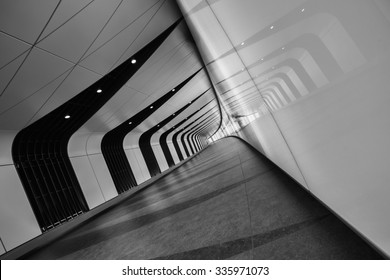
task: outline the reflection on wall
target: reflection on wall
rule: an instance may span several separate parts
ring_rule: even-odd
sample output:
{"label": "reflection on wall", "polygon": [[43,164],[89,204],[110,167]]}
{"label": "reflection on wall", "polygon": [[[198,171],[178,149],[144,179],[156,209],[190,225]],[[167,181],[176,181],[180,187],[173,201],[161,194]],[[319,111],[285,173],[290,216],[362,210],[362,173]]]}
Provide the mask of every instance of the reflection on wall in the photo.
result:
{"label": "reflection on wall", "polygon": [[379,0],[375,1],[353,0],[265,1],[245,0],[238,4],[233,1],[198,1],[180,0],[180,6],[197,41],[202,55],[226,114],[231,117],[210,141],[233,134],[239,135],[281,167],[384,253],[390,256],[390,227],[387,220],[390,209],[388,205],[390,175],[386,167],[390,165],[390,150],[388,146],[390,135],[388,121],[390,117],[390,87],[387,81],[390,76],[390,2]]}

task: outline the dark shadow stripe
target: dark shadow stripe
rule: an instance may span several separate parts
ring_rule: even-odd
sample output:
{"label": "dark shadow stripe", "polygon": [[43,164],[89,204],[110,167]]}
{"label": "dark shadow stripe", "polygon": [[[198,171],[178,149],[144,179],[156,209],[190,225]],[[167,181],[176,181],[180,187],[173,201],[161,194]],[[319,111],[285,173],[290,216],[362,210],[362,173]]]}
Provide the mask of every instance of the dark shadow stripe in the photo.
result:
{"label": "dark shadow stripe", "polygon": [[321,221],[329,215],[326,215],[321,217],[305,221],[277,229],[264,233],[259,234],[222,243],[192,250],[171,255],[154,258],[158,260],[185,260],[189,259],[198,260],[204,259],[208,260],[219,259],[226,259],[241,253],[252,249],[252,239],[253,241],[253,248],[261,246],[301,230]]}

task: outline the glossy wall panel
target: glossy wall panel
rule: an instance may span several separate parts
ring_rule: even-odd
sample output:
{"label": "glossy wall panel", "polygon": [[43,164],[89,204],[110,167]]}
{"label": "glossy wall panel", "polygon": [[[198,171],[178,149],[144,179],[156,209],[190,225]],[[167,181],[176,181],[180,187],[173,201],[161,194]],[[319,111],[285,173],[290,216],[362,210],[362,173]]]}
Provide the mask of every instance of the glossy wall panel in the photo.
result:
{"label": "glossy wall panel", "polygon": [[41,234],[41,230],[33,213],[31,207],[17,173],[13,165],[8,165],[6,166],[0,166],[0,176],[1,180],[0,195],[0,237],[7,251],[12,249],[21,244]]}
{"label": "glossy wall panel", "polygon": [[[238,6],[237,1],[197,1],[179,0],[193,33],[200,42],[199,48],[228,115],[238,126],[238,135],[267,156],[329,207],[378,249],[390,257],[390,226],[388,222],[390,190],[389,186],[390,147],[390,94],[390,2],[385,0],[334,0],[284,1],[242,0]],[[214,140],[228,134],[227,126],[215,135]],[[204,28],[212,22],[219,26],[212,29]],[[227,39],[229,43],[223,47],[220,42]],[[235,18],[230,16],[233,10],[236,14]],[[264,104],[269,108],[265,111]]]}
{"label": "glossy wall panel", "polygon": [[299,169],[291,152],[278,128],[275,123],[271,115],[266,115],[261,118],[257,119],[246,126],[239,132],[239,136],[241,137],[270,159],[276,164],[299,182],[299,183],[307,188],[305,181]]}

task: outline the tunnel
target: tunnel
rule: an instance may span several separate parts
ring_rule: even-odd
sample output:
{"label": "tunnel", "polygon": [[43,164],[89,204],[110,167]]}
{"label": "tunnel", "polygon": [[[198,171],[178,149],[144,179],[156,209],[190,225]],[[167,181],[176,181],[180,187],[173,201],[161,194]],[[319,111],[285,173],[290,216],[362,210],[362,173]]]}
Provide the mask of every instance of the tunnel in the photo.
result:
{"label": "tunnel", "polygon": [[5,260],[28,259],[139,260],[316,260],[367,260],[388,259],[390,255],[390,171],[390,85],[390,3],[386,0],[137,0],[37,1],[3,0],[0,6],[0,258]]}

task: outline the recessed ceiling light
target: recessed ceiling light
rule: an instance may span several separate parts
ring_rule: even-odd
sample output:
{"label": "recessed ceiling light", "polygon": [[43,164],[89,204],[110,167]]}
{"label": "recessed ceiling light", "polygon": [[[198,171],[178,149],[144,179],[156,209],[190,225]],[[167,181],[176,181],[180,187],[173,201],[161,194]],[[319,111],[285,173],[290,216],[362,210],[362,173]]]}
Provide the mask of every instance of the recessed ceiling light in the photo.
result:
{"label": "recessed ceiling light", "polygon": [[103,90],[99,89],[98,88],[97,93],[101,93],[102,91]]}
{"label": "recessed ceiling light", "polygon": [[137,62],[136,59],[132,59],[131,62],[133,64],[135,64]]}
{"label": "recessed ceiling light", "polygon": [[244,42],[242,42],[241,45],[242,46],[246,43]]}
{"label": "recessed ceiling light", "polygon": [[175,89],[175,88],[173,88],[172,90],[174,93]]}
{"label": "recessed ceiling light", "polygon": [[66,116],[63,118],[68,119],[70,118],[70,115],[64,115]]}
{"label": "recessed ceiling light", "polygon": [[265,60],[263,59],[265,58],[261,58],[261,61]]}
{"label": "recessed ceiling light", "polygon": [[150,109],[153,109],[153,106],[150,106]]}
{"label": "recessed ceiling light", "polygon": [[175,116],[175,113],[172,115]]}
{"label": "recessed ceiling light", "polygon": [[301,12],[304,12],[305,10],[305,8],[301,9]]}
{"label": "recessed ceiling light", "polygon": [[160,125],[157,125],[158,128]]}
{"label": "recessed ceiling light", "polygon": [[131,125],[132,123],[130,120],[129,124]]}
{"label": "recessed ceiling light", "polygon": [[271,30],[275,28],[274,27],[273,24],[270,28]]}

